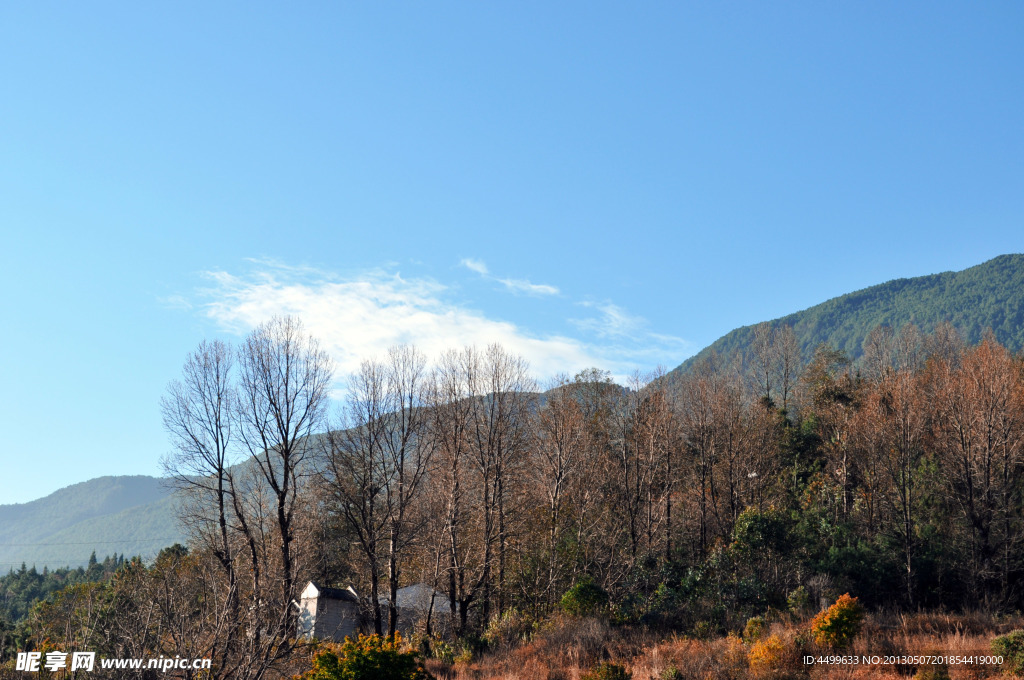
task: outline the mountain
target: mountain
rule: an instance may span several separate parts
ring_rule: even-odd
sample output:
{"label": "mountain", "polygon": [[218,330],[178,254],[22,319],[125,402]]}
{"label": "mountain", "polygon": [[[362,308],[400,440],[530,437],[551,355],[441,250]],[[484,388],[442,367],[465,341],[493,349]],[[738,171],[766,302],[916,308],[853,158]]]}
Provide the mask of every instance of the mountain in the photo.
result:
{"label": "mountain", "polygon": [[[923,332],[929,332],[940,322],[949,321],[969,344],[978,343],[987,329],[991,329],[999,341],[1015,353],[1024,348],[1024,254],[1008,254],[964,270],[890,281],[831,299],[813,307],[770,321],[775,325],[792,325],[805,360],[809,359],[818,345],[827,343],[856,359],[862,354],[862,343],[870,331],[881,324],[897,329],[908,322],[916,324]],[[742,354],[752,341],[754,325],[738,328],[723,336],[671,372],[678,374],[685,372],[713,352],[727,362]]]}
{"label": "mountain", "polygon": [[94,550],[99,558],[116,553],[149,558],[162,548],[185,540],[177,521],[176,503],[161,479],[145,476],[106,476],[69,486],[40,499],[22,504],[0,505],[0,570],[17,569],[23,562],[37,567],[84,566]]}

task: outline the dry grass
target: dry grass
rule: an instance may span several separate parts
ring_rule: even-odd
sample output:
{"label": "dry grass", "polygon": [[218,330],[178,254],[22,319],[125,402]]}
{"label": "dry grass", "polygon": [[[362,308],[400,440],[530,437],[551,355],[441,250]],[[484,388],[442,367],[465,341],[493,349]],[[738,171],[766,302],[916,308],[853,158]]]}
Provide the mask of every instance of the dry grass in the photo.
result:
{"label": "dry grass", "polygon": [[[559,618],[548,622],[530,641],[468,662],[450,665],[431,659],[426,666],[440,680],[578,680],[581,675],[603,660],[621,664],[633,673],[633,680],[737,680],[749,678],[781,679],[788,678],[854,680],[903,680],[948,677],[954,680],[980,680],[984,678],[1012,678],[996,666],[950,665],[947,676],[911,665],[804,665],[803,655],[837,654],[818,648],[808,639],[806,622],[785,621],[772,623],[760,640],[773,639],[752,655],[753,645],[734,635],[711,640],[699,640],[638,627],[614,627],[600,620]],[[993,637],[1024,626],[1024,619],[994,617],[980,613],[961,614],[933,613],[910,614],[885,613],[868,616],[863,631],[845,653],[859,658],[931,654],[970,656],[990,656]]]}

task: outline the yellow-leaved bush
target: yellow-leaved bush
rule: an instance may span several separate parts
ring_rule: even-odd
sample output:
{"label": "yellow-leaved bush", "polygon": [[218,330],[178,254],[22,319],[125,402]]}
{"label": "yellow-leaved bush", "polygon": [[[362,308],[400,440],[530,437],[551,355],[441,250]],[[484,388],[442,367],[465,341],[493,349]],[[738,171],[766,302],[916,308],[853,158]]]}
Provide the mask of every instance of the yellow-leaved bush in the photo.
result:
{"label": "yellow-leaved bush", "polygon": [[864,611],[857,599],[846,593],[839,597],[835,603],[826,610],[822,611],[812,620],[811,631],[815,641],[819,646],[841,649],[847,647],[860,631],[864,616]]}
{"label": "yellow-leaved bush", "polygon": [[781,667],[786,650],[785,644],[779,636],[774,634],[757,641],[751,647],[748,659],[751,670],[756,672],[774,670]]}

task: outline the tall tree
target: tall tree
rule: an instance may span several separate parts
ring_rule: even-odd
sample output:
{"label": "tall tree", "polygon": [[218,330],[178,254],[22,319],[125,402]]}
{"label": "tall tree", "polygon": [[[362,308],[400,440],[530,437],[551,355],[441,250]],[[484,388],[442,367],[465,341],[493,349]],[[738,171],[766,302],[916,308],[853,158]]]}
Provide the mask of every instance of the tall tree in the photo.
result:
{"label": "tall tree", "polygon": [[235,640],[235,629],[239,623],[239,597],[235,563],[233,539],[230,533],[233,489],[230,474],[231,423],[234,417],[233,354],[231,347],[221,341],[203,341],[185,362],[182,380],[171,382],[161,405],[164,426],[170,437],[175,451],[163,459],[164,470],[177,488],[185,494],[185,512],[183,518],[192,531],[194,544],[211,550],[226,578],[226,621],[222,627],[227,629],[222,645],[214,644],[213,654],[220,666],[227,665],[228,648]]}
{"label": "tall tree", "polygon": [[384,435],[382,439],[387,484],[385,490],[388,513],[388,535],[389,635],[395,636],[398,615],[397,606],[397,595],[404,560],[408,546],[416,537],[421,520],[412,514],[424,481],[430,473],[435,446],[433,435],[429,428],[430,421],[425,406],[430,402],[431,378],[427,371],[425,357],[412,346],[399,346],[389,349],[386,370],[387,381]]}
{"label": "tall tree", "polygon": [[365,560],[364,564],[370,587],[369,602],[375,633],[383,634],[382,613],[380,602],[384,546],[388,520],[387,487],[391,482],[385,454],[386,425],[388,402],[386,394],[387,384],[384,365],[367,360],[362,362],[359,371],[350,377],[347,399],[340,426],[329,430],[324,440],[326,447],[324,459],[325,468],[320,475],[332,511],[339,515],[352,534]]}
{"label": "tall tree", "polygon": [[556,379],[547,391],[548,397],[539,415],[536,440],[537,462],[534,468],[548,510],[547,551],[547,576],[544,587],[547,604],[553,604],[560,593],[559,586],[562,582],[562,564],[560,560],[559,545],[565,526],[563,505],[582,475],[586,443],[586,435],[583,411],[571,392],[569,379],[563,376]]}
{"label": "tall tree", "polygon": [[240,353],[239,415],[241,435],[273,500],[273,510],[281,572],[280,585],[280,606],[291,613],[291,602],[295,594],[295,566],[293,562],[293,543],[295,539],[295,514],[300,478],[311,474],[304,462],[312,448],[309,437],[323,428],[333,370],[332,362],[316,340],[305,333],[301,321],[293,317],[277,317],[257,327],[246,339]]}

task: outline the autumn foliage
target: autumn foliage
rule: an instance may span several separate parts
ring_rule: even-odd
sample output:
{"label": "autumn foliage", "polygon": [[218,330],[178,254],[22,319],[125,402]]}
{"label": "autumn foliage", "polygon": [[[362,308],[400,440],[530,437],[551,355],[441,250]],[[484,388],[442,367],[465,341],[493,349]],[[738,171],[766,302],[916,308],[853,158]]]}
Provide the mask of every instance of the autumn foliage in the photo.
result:
{"label": "autumn foliage", "polygon": [[864,611],[858,600],[847,593],[839,597],[837,601],[826,610],[819,613],[812,621],[811,630],[817,644],[826,647],[840,649],[846,648],[860,631],[864,618]]}

